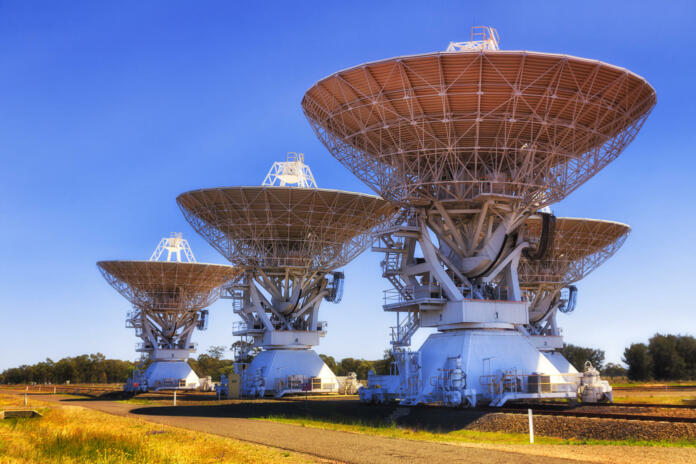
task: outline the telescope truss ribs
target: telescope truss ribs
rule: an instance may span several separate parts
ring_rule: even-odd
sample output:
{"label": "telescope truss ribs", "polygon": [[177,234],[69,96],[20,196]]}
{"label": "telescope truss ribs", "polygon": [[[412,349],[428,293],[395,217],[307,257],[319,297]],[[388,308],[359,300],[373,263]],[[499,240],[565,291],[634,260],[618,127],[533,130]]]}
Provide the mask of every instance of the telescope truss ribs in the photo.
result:
{"label": "telescope truss ribs", "polygon": [[294,268],[301,272],[326,272],[345,265],[370,245],[371,229],[394,214],[395,208],[386,201],[374,196],[333,190],[264,186],[260,187],[232,187],[197,190],[180,194],[177,201],[184,215],[193,228],[232,263],[255,269],[277,269]]}
{"label": "telescope truss ribs", "polygon": [[160,349],[189,349],[190,334],[199,321],[200,311],[209,306],[220,296],[220,288],[238,276],[241,271],[234,266],[166,261],[102,261],[97,263],[101,273],[109,284],[133,304],[135,311],[130,314],[127,322],[144,341],[139,351],[150,352]]}
{"label": "telescope truss ribs", "polygon": [[[566,306],[565,312],[574,310],[569,302],[561,297],[562,289],[582,279],[607,260],[622,246],[630,233],[630,226],[618,222],[575,218],[557,218],[555,224],[553,246],[545,258],[538,260],[531,260],[523,256],[520,260],[518,271],[520,286],[530,304],[529,310],[532,333],[558,334],[555,321],[555,309]],[[537,217],[530,217],[522,227],[522,233],[531,244],[538,243],[542,234],[542,219]]]}
{"label": "telescope truss ribs", "polygon": [[307,91],[302,102],[303,109],[317,136],[339,161],[384,198],[401,204],[420,205],[434,200],[471,202],[484,197],[496,196],[537,209],[560,200],[616,158],[637,133],[656,102],[655,90],[642,78],[626,70],[603,63],[570,56],[518,51],[481,51],[413,55],[365,64],[339,72],[320,81]]}
{"label": "telescope truss ribs", "polygon": [[[566,286],[582,279],[612,256],[624,243],[630,233],[630,226],[612,221],[572,218],[556,218],[554,237],[554,246],[546,258],[535,261],[522,257],[518,269],[520,287],[525,288],[542,284]],[[527,240],[532,244],[538,242],[541,235],[542,220],[531,216],[523,226],[523,232]]]}

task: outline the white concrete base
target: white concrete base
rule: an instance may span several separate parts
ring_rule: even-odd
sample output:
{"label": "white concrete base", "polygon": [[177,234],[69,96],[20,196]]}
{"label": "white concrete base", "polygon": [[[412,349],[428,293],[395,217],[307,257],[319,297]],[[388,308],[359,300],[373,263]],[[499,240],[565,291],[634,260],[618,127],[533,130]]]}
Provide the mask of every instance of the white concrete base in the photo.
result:
{"label": "white concrete base", "polygon": [[270,395],[279,397],[285,394],[304,392],[303,386],[313,393],[334,393],[338,391],[339,382],[335,375],[316,353],[312,350],[301,350],[273,349],[263,351],[254,358],[244,373],[241,388],[243,396],[261,396]]}
{"label": "white concrete base", "polygon": [[367,391],[361,393],[362,400],[398,399],[402,404],[437,403],[451,406],[484,403],[500,406],[509,400],[536,398],[577,398],[580,376],[573,368],[571,373],[557,357],[552,355],[554,362],[537,348],[529,338],[516,330],[468,329],[443,332],[430,335],[418,352],[402,357],[408,361],[399,363],[399,376],[375,376],[370,380]]}
{"label": "white concrete base", "polygon": [[161,389],[197,389],[200,385],[200,381],[198,376],[188,364],[186,361],[178,360],[180,361],[153,361],[147,369],[143,373],[134,372],[134,377],[127,382],[125,389],[127,391],[157,391]]}
{"label": "white concrete base", "polygon": [[555,352],[544,352],[544,354],[555,367],[561,372],[566,372],[575,374],[579,374],[577,370],[561,353],[553,351]]}

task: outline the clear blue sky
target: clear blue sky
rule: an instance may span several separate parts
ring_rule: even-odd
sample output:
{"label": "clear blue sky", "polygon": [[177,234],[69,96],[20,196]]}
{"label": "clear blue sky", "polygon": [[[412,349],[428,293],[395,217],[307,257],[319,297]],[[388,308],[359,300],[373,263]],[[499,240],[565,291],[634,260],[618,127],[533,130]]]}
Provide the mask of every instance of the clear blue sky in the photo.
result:
{"label": "clear blue sky", "polygon": [[[300,100],[312,83],[335,71],[367,61],[399,55],[444,50],[450,40],[467,40],[471,25],[488,24],[498,28],[503,48],[572,54],[623,66],[645,77],[657,90],[658,104],[640,134],[619,159],[553,209],[559,215],[610,219],[629,223],[634,231],[618,254],[581,283],[577,312],[560,318],[568,342],[603,348],[609,361],[618,361],[627,343],[645,340],[657,331],[696,334],[696,306],[694,302],[694,189],[696,130],[694,123],[696,24],[695,2],[578,1],[574,2],[385,2],[299,1],[286,3],[164,1],[0,1],[0,338],[0,368],[98,351],[115,358],[134,359],[135,335],[123,323],[130,305],[104,282],[94,263],[102,259],[147,259],[161,236],[182,230],[200,261],[223,263],[224,259],[192,231],[175,205],[176,194],[195,188],[260,183],[274,160],[282,159],[287,151],[303,151],[320,186],[367,192],[367,188],[334,160],[314,136],[301,111]],[[329,332],[317,351],[336,356],[381,357],[393,317],[381,312],[381,293],[389,284],[380,277],[379,256],[368,252],[346,267],[346,295],[341,305],[323,304],[321,317],[329,322]],[[213,305],[209,331],[194,333],[201,352],[211,345],[230,345],[233,316],[229,301]]]}

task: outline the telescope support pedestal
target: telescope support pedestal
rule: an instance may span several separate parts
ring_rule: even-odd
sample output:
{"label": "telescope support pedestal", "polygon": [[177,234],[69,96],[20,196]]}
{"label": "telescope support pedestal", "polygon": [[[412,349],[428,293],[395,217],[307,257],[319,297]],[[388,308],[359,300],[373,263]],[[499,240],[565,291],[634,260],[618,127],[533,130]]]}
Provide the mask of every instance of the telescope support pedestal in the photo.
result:
{"label": "telescope support pedestal", "polygon": [[198,376],[184,359],[170,361],[156,360],[152,362],[144,372],[137,370],[133,372],[133,376],[128,380],[124,390],[134,392],[157,391],[161,389],[165,389],[190,390],[199,388],[200,384],[200,380]]}
{"label": "telescope support pedestal", "polygon": [[369,376],[368,387],[360,392],[362,402],[398,401],[404,405],[413,405],[421,403],[436,403],[451,406],[474,406],[478,403],[488,403],[498,407],[510,400],[552,398],[577,399],[582,375],[573,369],[573,372],[562,371],[524,335],[516,330],[494,329],[459,329],[430,335],[418,352],[396,351],[398,374],[388,376]]}
{"label": "telescope support pedestal", "polygon": [[334,393],[338,391],[338,380],[331,370],[318,355],[315,351],[308,349],[267,349],[257,354],[242,375],[241,392],[242,396],[258,397],[271,396],[280,397],[287,394],[295,394],[307,391],[317,393]]}

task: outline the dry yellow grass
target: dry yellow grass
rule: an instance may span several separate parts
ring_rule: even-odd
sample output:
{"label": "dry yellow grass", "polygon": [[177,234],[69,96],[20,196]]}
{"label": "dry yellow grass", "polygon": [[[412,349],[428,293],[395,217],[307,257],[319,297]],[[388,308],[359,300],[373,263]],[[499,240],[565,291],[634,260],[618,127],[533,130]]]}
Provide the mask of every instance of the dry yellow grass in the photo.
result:
{"label": "dry yellow grass", "polygon": [[[0,464],[59,464],[123,464],[127,463],[152,464],[230,463],[295,463],[322,462],[313,457],[197,432],[192,432],[172,427],[152,424],[138,419],[114,416],[78,407],[49,405],[31,400],[30,406],[45,414],[41,419],[16,419],[0,421]],[[17,397],[0,395],[0,409],[12,409],[22,405],[23,400]]]}

